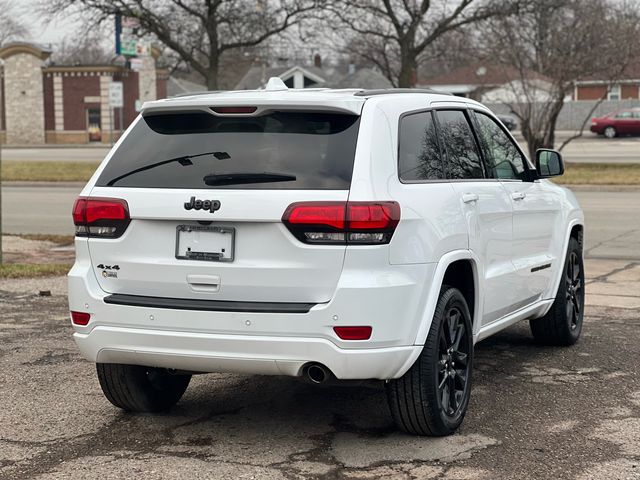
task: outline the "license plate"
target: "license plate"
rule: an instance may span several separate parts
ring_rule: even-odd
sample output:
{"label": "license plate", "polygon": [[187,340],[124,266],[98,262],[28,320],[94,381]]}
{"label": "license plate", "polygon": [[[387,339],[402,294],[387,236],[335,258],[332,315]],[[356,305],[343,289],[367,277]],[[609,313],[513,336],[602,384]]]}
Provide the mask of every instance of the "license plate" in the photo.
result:
{"label": "license plate", "polygon": [[216,261],[231,262],[234,258],[234,245],[235,229],[230,227],[191,225],[179,225],[177,228],[176,245],[176,258],[181,259],[207,261]]}

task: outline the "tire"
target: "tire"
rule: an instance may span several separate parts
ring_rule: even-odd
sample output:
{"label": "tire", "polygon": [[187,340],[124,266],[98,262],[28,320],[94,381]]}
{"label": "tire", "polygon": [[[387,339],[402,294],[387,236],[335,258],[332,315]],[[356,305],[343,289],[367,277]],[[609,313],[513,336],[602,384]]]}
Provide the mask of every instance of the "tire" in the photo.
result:
{"label": "tire", "polygon": [[172,374],[165,369],[131,365],[97,363],[97,372],[100,385],[105,396],[113,405],[126,411],[135,412],[158,412],[167,411],[177,403],[184,393],[191,379],[191,375],[182,375]]}
{"label": "tire", "polygon": [[612,126],[609,126],[605,128],[603,133],[605,137],[611,139],[616,137],[617,136],[617,132],[616,128]]}
{"label": "tire", "polygon": [[530,320],[530,327],[535,340],[542,344],[549,345],[569,346],[576,343],[582,331],[585,295],[584,278],[584,267],[581,248],[577,240],[573,236],[570,240],[561,280],[555,300],[548,313],[542,318]]}
{"label": "tire", "polygon": [[392,416],[399,429],[410,434],[432,436],[443,436],[452,434],[462,423],[469,403],[473,357],[473,339],[470,313],[464,297],[458,289],[443,286],[440,293],[433,320],[427,339],[420,356],[411,368],[399,379],[391,380],[386,383],[387,396]]}

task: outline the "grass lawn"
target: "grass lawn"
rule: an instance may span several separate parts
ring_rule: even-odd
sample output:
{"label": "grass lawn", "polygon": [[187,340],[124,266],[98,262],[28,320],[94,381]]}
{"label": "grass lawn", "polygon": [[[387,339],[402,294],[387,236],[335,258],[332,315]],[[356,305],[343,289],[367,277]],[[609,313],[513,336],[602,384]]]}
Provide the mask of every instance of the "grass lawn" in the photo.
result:
{"label": "grass lawn", "polygon": [[30,161],[26,162],[14,161],[3,161],[1,176],[3,182],[18,181],[39,181],[86,182],[91,176],[98,166],[100,162],[56,161]]}
{"label": "grass lawn", "polygon": [[51,242],[59,246],[68,246],[74,243],[75,236],[73,235],[44,234],[5,234],[4,235],[18,236],[18,237],[30,240],[41,241],[46,241]]}
{"label": "grass lawn", "polygon": [[0,264],[0,278],[28,278],[54,276],[66,275],[71,268],[71,264]]}
{"label": "grass lawn", "polygon": [[555,180],[558,184],[573,185],[579,184],[588,185],[640,185],[640,164],[598,164],[576,163],[567,163],[565,166],[565,174]]}
{"label": "grass lawn", "polygon": [[[2,180],[6,182],[15,181],[71,181],[86,182],[98,166],[100,162],[65,162],[61,161],[41,162],[30,162],[6,161],[2,164]],[[567,163],[564,176],[557,178],[557,183],[569,185],[583,184],[600,185],[640,185],[640,164],[603,164]]]}

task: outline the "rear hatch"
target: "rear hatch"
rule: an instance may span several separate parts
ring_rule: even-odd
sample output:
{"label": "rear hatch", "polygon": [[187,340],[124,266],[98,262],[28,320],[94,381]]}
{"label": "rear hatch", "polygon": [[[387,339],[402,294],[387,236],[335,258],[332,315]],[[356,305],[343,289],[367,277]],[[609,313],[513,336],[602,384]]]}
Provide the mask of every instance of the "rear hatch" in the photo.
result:
{"label": "rear hatch", "polygon": [[[109,216],[109,199],[120,199],[131,220],[122,220],[115,229],[108,227],[87,227],[89,250],[100,286],[105,292],[156,297],[254,302],[292,302],[323,303],[331,299],[341,272],[346,245],[305,244],[290,232],[281,220],[288,206],[295,202],[347,202],[351,182],[360,117],[351,113],[307,111],[252,111],[226,108],[208,111],[151,112],[136,122],[101,172],[88,200],[96,199],[94,214]],[[117,218],[119,206],[113,206]]]}

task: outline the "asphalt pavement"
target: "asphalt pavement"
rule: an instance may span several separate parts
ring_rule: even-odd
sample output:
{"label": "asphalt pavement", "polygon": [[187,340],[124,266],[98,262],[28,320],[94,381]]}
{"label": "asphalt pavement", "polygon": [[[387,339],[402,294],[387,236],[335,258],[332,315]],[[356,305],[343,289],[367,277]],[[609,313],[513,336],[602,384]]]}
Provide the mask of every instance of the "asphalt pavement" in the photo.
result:
{"label": "asphalt pavement", "polygon": [[[170,413],[153,415],[126,414],[111,406],[101,393],[93,365],[83,360],[71,338],[63,278],[32,280],[0,280],[0,478],[4,480],[35,478],[42,480],[73,479],[304,479],[593,480],[640,480],[640,263],[615,260],[590,260],[586,317],[582,338],[573,348],[542,347],[535,344],[524,321],[476,345],[471,400],[467,416],[458,433],[447,438],[422,438],[399,434],[393,426],[381,382],[353,382],[318,387],[294,378],[217,374],[195,376],[180,403]],[[36,291],[51,288],[51,297],[37,296]]]}
{"label": "asphalt pavement", "polygon": [[[582,188],[575,192],[585,212],[586,218],[586,252],[588,257],[599,258],[640,259],[640,186],[639,188],[623,191],[586,191]],[[43,186],[4,184],[2,188],[3,201],[2,210],[2,228],[5,233],[36,233],[73,234],[71,211],[73,203],[82,188],[81,184],[58,184],[53,183]]]}

